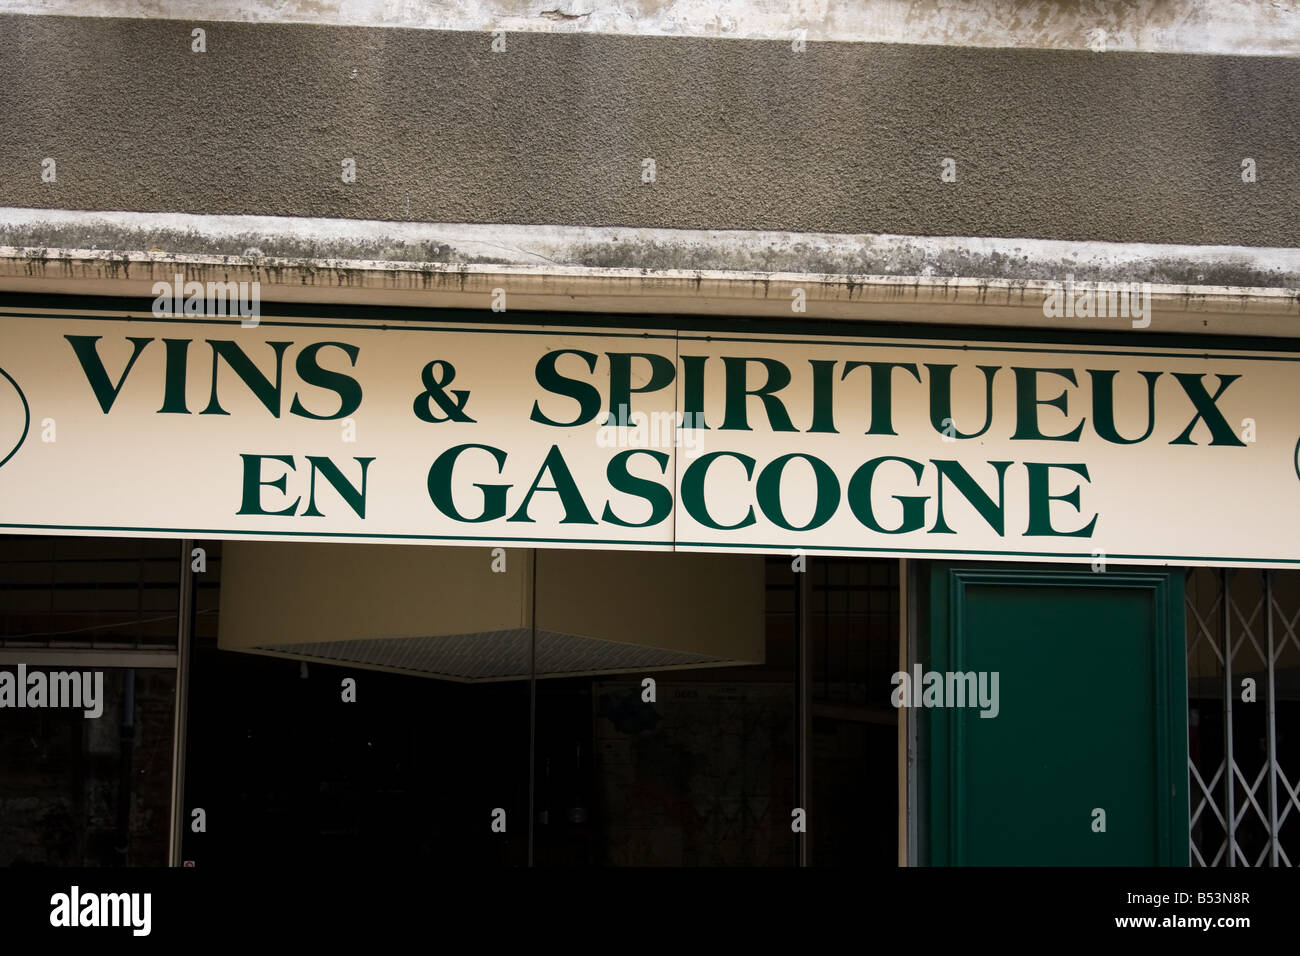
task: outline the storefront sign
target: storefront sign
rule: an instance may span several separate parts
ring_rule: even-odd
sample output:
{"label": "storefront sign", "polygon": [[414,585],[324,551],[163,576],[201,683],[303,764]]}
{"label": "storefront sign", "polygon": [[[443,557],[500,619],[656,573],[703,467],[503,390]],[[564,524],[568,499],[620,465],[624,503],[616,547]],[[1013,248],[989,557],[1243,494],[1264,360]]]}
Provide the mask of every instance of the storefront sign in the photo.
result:
{"label": "storefront sign", "polygon": [[251,329],[234,320],[28,316],[0,316],[0,527],[19,532],[756,551],[1157,563],[1300,565],[1300,354],[1157,348],[1139,331],[1128,348],[517,326],[264,319]]}

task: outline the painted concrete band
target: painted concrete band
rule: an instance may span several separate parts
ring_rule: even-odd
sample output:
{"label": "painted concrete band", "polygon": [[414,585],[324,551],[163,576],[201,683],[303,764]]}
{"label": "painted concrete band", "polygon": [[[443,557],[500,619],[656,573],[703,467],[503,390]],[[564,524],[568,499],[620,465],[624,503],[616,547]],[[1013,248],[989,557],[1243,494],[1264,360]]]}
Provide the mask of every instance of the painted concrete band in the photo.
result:
{"label": "painted concrete band", "polygon": [[717,271],[771,275],[775,273],[853,276],[952,277],[1011,280],[1043,280],[1142,281],[1191,287],[1286,288],[1300,286],[1300,248],[1093,242],[971,236],[856,235],[806,232],[404,222],[263,216],[230,216],[0,207],[0,260],[17,257],[26,262],[116,253],[148,253],[153,257],[216,256],[249,266],[262,257],[294,258],[325,267],[327,261],[537,266],[558,270],[575,267],[600,272],[621,269],[659,275],[671,269],[702,275]]}
{"label": "painted concrete band", "polygon": [[[505,53],[493,54],[488,33],[208,22],[206,54],[190,52],[190,21],[6,16],[0,24],[0,205],[420,221],[1020,237],[1154,243],[1292,246],[1300,232],[1300,128],[1293,120],[1300,59],[1222,57],[825,43],[795,54],[786,42],[537,34],[511,36]],[[44,158],[57,160],[57,182],[41,181]],[[940,181],[944,157],[956,160],[956,182]],[[355,159],[356,183],[341,181],[340,162]],[[1255,160],[1256,183],[1240,178],[1244,158]],[[655,182],[642,182],[644,159],[655,160]]]}
{"label": "painted concrete band", "polygon": [[1120,51],[1293,56],[1300,53],[1300,10],[1295,4],[1260,0],[1186,0],[1177,4],[1064,4],[1043,0],[988,0],[974,4],[935,3],[922,0],[856,0],[852,4],[825,0],[629,0],[440,0],[436,3],[396,3],[391,0],[112,0],[0,0],[0,11],[27,14],[185,19],[455,30],[669,36],[786,40],[801,34],[810,42],[830,41],[1046,49],[1105,49]]}

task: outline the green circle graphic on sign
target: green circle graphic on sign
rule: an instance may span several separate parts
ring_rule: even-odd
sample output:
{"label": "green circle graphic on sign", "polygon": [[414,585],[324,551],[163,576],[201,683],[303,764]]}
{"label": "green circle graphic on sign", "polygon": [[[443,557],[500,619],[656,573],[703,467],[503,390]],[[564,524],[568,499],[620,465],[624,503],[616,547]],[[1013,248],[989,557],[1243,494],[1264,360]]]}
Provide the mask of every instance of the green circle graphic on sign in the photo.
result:
{"label": "green circle graphic on sign", "polygon": [[30,410],[25,396],[15,380],[4,369],[0,367],[0,455],[0,467],[7,463],[17,452],[27,437],[30,424]]}

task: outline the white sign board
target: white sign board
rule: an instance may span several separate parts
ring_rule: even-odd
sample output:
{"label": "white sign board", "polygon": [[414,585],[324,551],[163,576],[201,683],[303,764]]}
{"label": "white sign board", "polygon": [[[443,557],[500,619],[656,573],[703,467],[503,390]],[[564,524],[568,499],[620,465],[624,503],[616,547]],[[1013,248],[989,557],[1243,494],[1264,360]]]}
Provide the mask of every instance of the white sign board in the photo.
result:
{"label": "white sign board", "polygon": [[255,328],[209,318],[122,318],[44,314],[0,317],[0,527],[16,532],[694,550],[1269,566],[1300,566],[1300,354],[1155,347],[1152,336],[1134,332],[1132,348],[558,327],[264,318]]}

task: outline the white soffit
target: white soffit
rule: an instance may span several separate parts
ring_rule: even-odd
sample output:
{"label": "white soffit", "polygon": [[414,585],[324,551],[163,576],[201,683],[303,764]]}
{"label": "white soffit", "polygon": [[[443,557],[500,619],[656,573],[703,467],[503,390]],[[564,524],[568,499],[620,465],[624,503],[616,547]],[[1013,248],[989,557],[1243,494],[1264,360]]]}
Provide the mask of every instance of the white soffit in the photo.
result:
{"label": "white soffit", "polygon": [[[500,549],[500,556],[488,549],[462,546],[408,547],[314,543],[229,541],[223,549],[218,645],[222,649],[461,681],[499,680],[689,667],[762,663],[764,657],[763,558],[750,555]],[[628,604],[648,594],[673,595],[679,600],[654,602],[631,615]]]}

